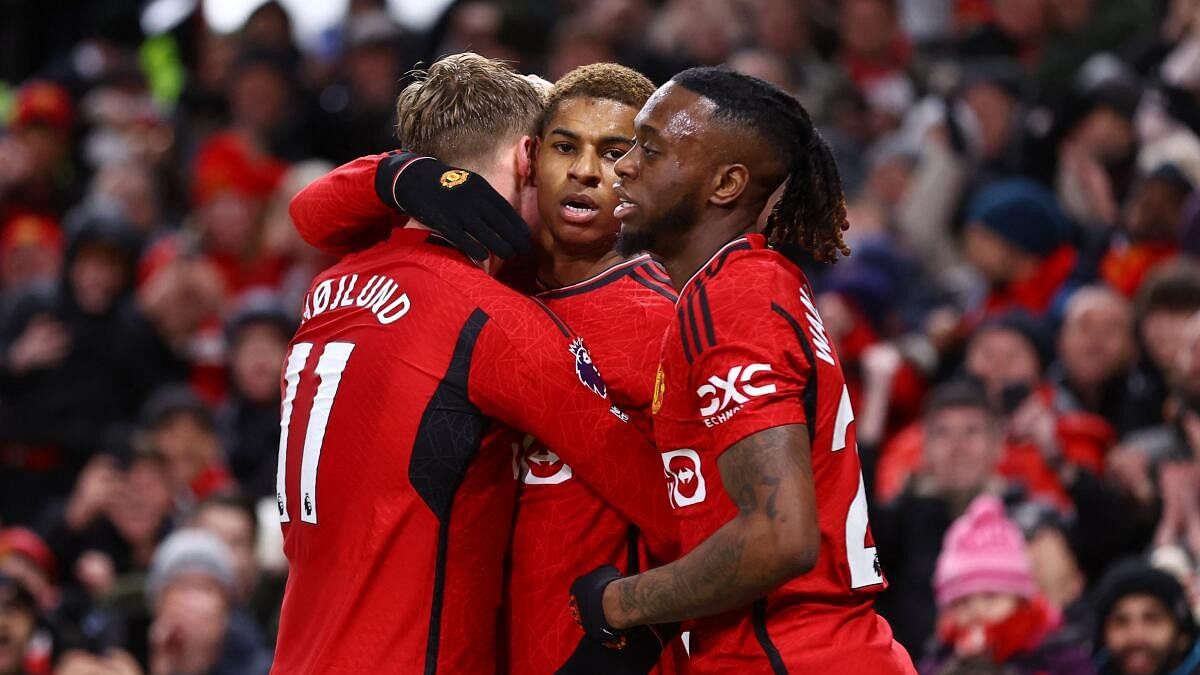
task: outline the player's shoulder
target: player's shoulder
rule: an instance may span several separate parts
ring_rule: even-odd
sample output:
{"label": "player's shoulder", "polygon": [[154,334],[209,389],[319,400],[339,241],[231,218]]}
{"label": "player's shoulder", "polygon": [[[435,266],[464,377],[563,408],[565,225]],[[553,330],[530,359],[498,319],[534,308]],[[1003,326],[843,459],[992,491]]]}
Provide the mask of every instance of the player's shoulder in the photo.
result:
{"label": "player's shoulder", "polygon": [[731,289],[753,285],[765,291],[780,289],[792,289],[800,285],[807,285],[807,280],[802,270],[787,257],[767,246],[762,235],[753,234],[732,241],[716,253],[709,262],[696,273],[695,281],[702,281],[711,293],[721,294]]}
{"label": "player's shoulder", "polygon": [[808,280],[802,270],[785,256],[767,247],[762,235],[749,235],[730,242],[723,247],[685,283],[680,293],[679,306],[684,313],[699,312],[705,321],[737,322],[745,320],[756,321],[755,317],[779,307],[792,309],[810,292]]}

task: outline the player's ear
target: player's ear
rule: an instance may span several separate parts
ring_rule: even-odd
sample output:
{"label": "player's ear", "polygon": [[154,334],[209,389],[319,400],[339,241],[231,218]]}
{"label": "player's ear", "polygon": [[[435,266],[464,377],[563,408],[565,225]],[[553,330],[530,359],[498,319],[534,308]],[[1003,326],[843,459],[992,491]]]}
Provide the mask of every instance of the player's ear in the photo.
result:
{"label": "player's ear", "polygon": [[742,195],[749,183],[750,173],[747,167],[742,164],[729,164],[718,166],[713,179],[713,189],[709,198],[709,202],[719,206],[728,206]]}
{"label": "player's ear", "polygon": [[521,137],[517,147],[516,158],[516,165],[518,174],[524,183],[531,183],[533,179],[533,159],[536,143],[532,137],[526,135]]}
{"label": "player's ear", "polygon": [[528,155],[530,159],[530,169],[529,184],[536,187],[538,179],[537,172],[537,158],[540,152],[542,142],[540,137],[534,137]]}

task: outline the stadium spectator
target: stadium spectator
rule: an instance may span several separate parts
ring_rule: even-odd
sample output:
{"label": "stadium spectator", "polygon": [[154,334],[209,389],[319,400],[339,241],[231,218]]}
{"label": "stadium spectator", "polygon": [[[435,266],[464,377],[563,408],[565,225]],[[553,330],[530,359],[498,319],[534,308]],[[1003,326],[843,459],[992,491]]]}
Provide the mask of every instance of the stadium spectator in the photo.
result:
{"label": "stadium spectator", "polygon": [[225,456],[217,430],[213,411],[187,385],[169,385],[151,395],[142,412],[142,424],[149,450],[163,459],[176,505],[181,510],[188,511],[197,502],[220,490],[230,487],[233,480],[225,464]]}
{"label": "stadium spectator", "polygon": [[919,667],[922,675],[937,673],[955,657],[982,657],[1018,673],[1052,672],[1063,675],[1086,675],[1095,672],[1078,638],[1063,630],[1061,612],[1038,593],[1024,539],[1018,527],[1005,517],[1002,503],[995,497],[987,495],[977,498],[947,532],[944,550],[939,557],[933,581],[939,614],[938,643]]}
{"label": "stadium spectator", "polygon": [[277,465],[272,452],[279,444],[279,409],[280,403],[279,366],[284,360],[288,342],[298,324],[271,292],[264,290],[248,293],[228,320],[225,328],[230,379],[229,395],[225,404],[218,410],[216,421],[230,469],[237,481],[252,498],[275,495]]}
{"label": "stadium spectator", "polygon": [[164,461],[156,455],[138,454],[121,462],[108,455],[98,455],[85,466],[71,495],[64,503],[49,507],[40,524],[55,555],[72,580],[97,598],[113,591],[122,575],[140,575],[148,566],[155,547],[170,530],[172,505],[167,469]]}
{"label": "stadium spectator", "polygon": [[59,277],[63,251],[63,237],[56,223],[51,218],[28,213],[12,216],[0,230],[0,312],[10,311],[9,306],[17,302],[24,296],[40,288],[51,287]]}
{"label": "stadium spectator", "polygon": [[39,616],[38,606],[32,595],[17,580],[7,576],[0,576],[0,675],[38,675],[49,673],[49,654],[39,653],[39,646],[34,642]]}
{"label": "stadium spectator", "polygon": [[71,160],[72,150],[71,141],[75,112],[71,95],[64,87],[46,80],[31,80],[21,87],[16,97],[14,114],[9,127],[10,133],[0,138],[0,196],[0,215],[7,217],[11,211],[24,211],[59,217],[77,200],[77,188]]}
{"label": "stadium spectator", "polygon": [[1170,574],[1153,568],[1140,560],[1128,560],[1116,565],[1101,582],[1098,590],[1096,631],[1094,641],[1097,650],[1096,661],[1101,675],[1149,675],[1160,673],[1171,675],[1194,675],[1200,671],[1200,648],[1195,620],[1189,609],[1183,588]]}
{"label": "stadium spectator", "polygon": [[58,585],[58,561],[42,537],[32,530],[21,527],[0,528],[0,573],[19,581],[36,599],[40,612],[47,613],[56,608],[60,595],[60,589]]}
{"label": "stadium spectator", "polygon": [[1163,424],[1166,416],[1164,406],[1168,392],[1168,374],[1179,351],[1184,333],[1184,326],[1193,314],[1200,310],[1200,267],[1193,261],[1185,259],[1173,262],[1154,271],[1141,287],[1134,303],[1138,338],[1141,353],[1137,369],[1131,375],[1129,385],[1137,395],[1130,405],[1128,428],[1156,427]]}
{"label": "stadium spectator", "polygon": [[1109,289],[1101,287],[1085,287],[1075,292],[1065,306],[1063,323],[1059,332],[1057,344],[1058,361],[1051,365],[1049,377],[1055,386],[1054,407],[1060,413],[1084,412],[1096,414],[1110,421],[1119,435],[1131,429],[1126,421],[1129,398],[1129,373],[1137,358],[1132,307],[1123,297]]}
{"label": "stadium spectator", "polygon": [[191,526],[214,534],[225,544],[231,554],[236,582],[234,597],[236,607],[233,619],[248,630],[268,633],[273,637],[277,630],[283,590],[283,580],[263,573],[254,554],[259,532],[259,523],[252,503],[246,498],[234,493],[219,493],[208,498],[198,506],[191,520]]}
{"label": "stadium spectator", "polygon": [[182,529],[165,540],[155,553],[147,580],[147,599],[154,617],[149,634],[150,650],[149,675],[172,675],[176,673],[201,673],[207,675],[264,675],[270,670],[271,652],[245,630],[236,630],[231,618],[236,590],[236,576],[228,549],[216,536],[200,530]]}
{"label": "stadium spectator", "polygon": [[1072,628],[1087,631],[1092,625],[1091,607],[1086,596],[1087,580],[1071,541],[1078,531],[1052,507],[1040,502],[1028,501],[1018,505],[1011,516],[1021,529],[1025,537],[1033,575],[1040,593],[1053,605],[1062,610],[1064,622]]}
{"label": "stadium spectator", "polygon": [[1053,311],[1060,291],[1071,275],[1076,261],[1076,250],[1068,244],[1068,225],[1049,190],[1027,179],[1009,179],[984,186],[972,196],[968,205],[963,244],[967,260],[988,283],[989,291],[982,305],[983,312],[992,314],[1017,307],[1038,316]]}
{"label": "stadium spectator", "polygon": [[1186,201],[1193,189],[1189,179],[1176,166],[1167,164],[1141,178],[1133,187],[1124,207],[1117,241],[1113,243],[1100,263],[1100,270],[1104,281],[1127,297],[1133,297],[1149,273],[1177,255],[1179,248],[1181,222]]}

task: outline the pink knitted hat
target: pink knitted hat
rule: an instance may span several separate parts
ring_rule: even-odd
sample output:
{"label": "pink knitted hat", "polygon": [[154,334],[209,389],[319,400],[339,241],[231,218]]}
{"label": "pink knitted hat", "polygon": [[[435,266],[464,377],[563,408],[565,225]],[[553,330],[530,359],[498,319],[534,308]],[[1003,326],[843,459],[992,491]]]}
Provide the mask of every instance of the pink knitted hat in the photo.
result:
{"label": "pink knitted hat", "polygon": [[1009,593],[1025,598],[1034,597],[1036,589],[1024,539],[1018,527],[1005,516],[1004,507],[999,499],[990,495],[980,495],[970,505],[967,511],[952,524],[944,540],[943,549],[938,559],[933,581],[938,607],[945,607],[957,600],[971,594],[980,592]]}

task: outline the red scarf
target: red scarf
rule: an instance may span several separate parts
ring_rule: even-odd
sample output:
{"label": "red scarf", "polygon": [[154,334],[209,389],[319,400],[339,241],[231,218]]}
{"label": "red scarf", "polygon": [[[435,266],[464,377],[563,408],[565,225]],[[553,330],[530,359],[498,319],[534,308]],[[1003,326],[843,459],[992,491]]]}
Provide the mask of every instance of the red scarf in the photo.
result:
{"label": "red scarf", "polygon": [[[1002,621],[984,627],[986,650],[992,661],[997,664],[1007,663],[1016,655],[1033,651],[1062,623],[1061,612],[1039,596],[1031,600],[1022,600],[1015,611]],[[938,624],[938,636],[943,643],[956,649],[960,642],[967,640],[972,632],[969,627],[958,626],[947,617]]]}
{"label": "red scarf", "polygon": [[1173,242],[1149,242],[1113,248],[1109,250],[1101,260],[1101,275],[1113,288],[1127,297],[1133,297],[1145,278],[1156,266],[1173,258],[1178,254],[1178,246]]}
{"label": "red scarf", "polygon": [[1074,271],[1077,255],[1075,249],[1069,246],[1063,246],[1044,259],[1034,273],[1028,277],[1013,282],[1003,289],[994,289],[986,299],[985,312],[990,315],[1011,308],[1021,308],[1036,315],[1044,314],[1050,307],[1058,292]]}

